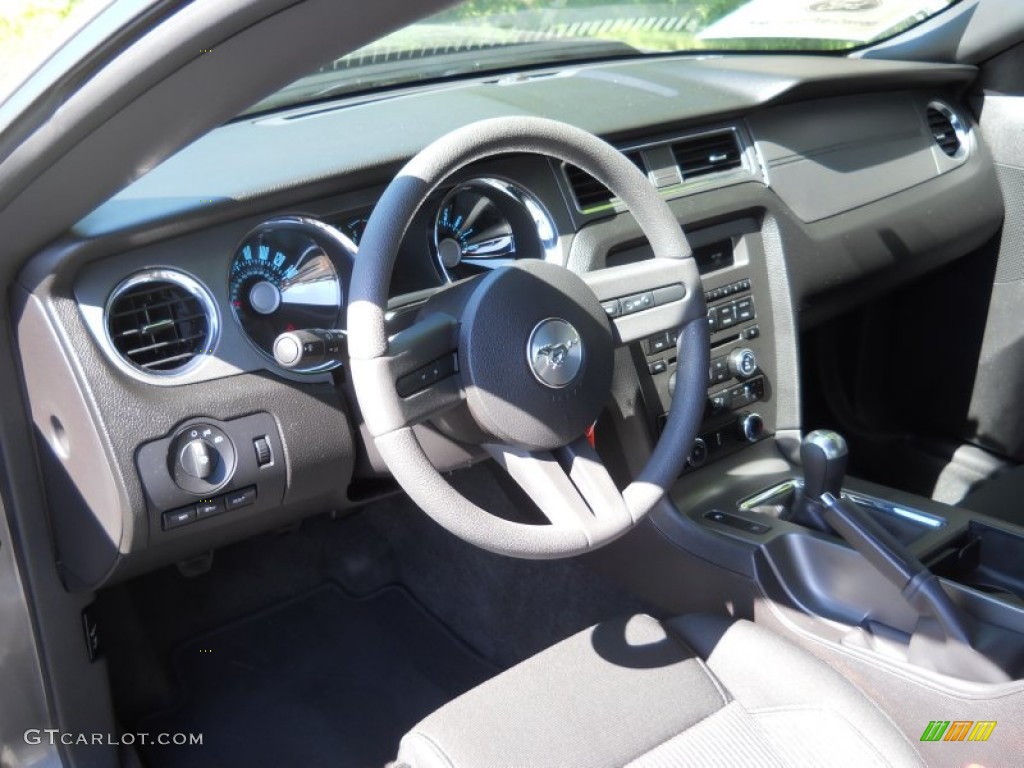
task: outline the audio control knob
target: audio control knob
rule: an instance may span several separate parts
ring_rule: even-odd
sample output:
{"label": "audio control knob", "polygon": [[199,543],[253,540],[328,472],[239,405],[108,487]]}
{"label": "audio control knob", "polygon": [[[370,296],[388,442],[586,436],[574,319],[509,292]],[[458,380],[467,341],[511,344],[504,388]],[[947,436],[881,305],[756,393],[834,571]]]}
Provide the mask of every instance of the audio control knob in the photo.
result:
{"label": "audio control knob", "polygon": [[739,433],[742,438],[749,442],[753,443],[758,441],[763,436],[765,427],[763,418],[758,413],[749,413],[742,416],[738,423]]}
{"label": "audio control knob", "polygon": [[745,379],[754,375],[758,369],[758,365],[756,355],[753,350],[746,348],[737,348],[730,353],[728,357],[728,365],[730,373],[735,377],[739,379]]}

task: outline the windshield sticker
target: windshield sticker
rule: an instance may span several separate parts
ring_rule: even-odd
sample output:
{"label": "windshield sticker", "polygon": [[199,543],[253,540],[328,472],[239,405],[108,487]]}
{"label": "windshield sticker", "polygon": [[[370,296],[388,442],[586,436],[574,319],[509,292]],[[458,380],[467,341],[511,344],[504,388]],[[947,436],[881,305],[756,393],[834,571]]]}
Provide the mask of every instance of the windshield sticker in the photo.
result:
{"label": "windshield sticker", "polygon": [[943,0],[929,2],[925,0],[752,0],[704,30],[697,36],[703,40],[766,38],[838,40],[865,43],[883,37],[914,22],[922,20],[949,4]]}

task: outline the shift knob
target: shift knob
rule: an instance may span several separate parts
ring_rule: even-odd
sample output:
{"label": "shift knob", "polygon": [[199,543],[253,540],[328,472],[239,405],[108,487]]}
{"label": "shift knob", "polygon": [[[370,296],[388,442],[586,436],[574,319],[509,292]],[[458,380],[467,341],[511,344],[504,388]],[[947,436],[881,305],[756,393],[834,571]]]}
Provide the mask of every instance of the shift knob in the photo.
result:
{"label": "shift knob", "polygon": [[807,435],[802,442],[800,452],[804,475],[804,497],[817,502],[825,492],[839,499],[846,472],[848,453],[847,443],[844,438],[836,432],[828,430],[815,430]]}

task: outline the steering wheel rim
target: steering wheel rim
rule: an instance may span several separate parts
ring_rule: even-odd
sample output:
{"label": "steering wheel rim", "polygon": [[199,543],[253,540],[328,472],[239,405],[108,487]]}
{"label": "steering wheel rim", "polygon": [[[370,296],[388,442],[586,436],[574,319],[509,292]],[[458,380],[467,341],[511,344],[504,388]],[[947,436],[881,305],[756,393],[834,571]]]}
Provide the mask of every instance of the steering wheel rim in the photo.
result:
{"label": "steering wheel rim", "polygon": [[[631,162],[606,142],[574,126],[541,118],[515,117],[480,121],[447,134],[423,150],[404,167],[384,192],[367,224],[353,271],[348,312],[350,370],[357,400],[379,452],[399,484],[427,514],[453,534],[486,550],[516,557],[542,559],[577,555],[603,545],[626,533],[656,505],[682,471],[703,415],[708,358],[708,330],[700,276],[681,227],[657,191]],[[621,495],[595,453],[580,435],[562,445],[550,443],[567,433],[549,435],[539,428],[520,445],[509,445],[485,430],[490,438],[479,441],[533,498],[552,525],[526,525],[495,517],[460,495],[431,464],[411,428],[486,392],[463,381],[475,373],[461,370],[404,399],[398,391],[403,381],[449,359],[470,368],[460,343],[471,342],[472,319],[445,310],[429,314],[410,329],[388,340],[385,316],[391,272],[409,223],[431,194],[457,171],[478,160],[513,152],[545,155],[578,166],[606,185],[632,212],[655,252],[652,260],[563,279],[549,270],[573,274],[553,265],[517,265],[492,280],[492,294],[513,280],[533,280],[538,289],[571,304],[581,330],[577,340],[596,360],[573,392],[595,394],[604,381],[602,340],[592,321],[595,305],[606,327],[608,322],[596,299],[642,292],[662,286],[676,287],[667,303],[613,320],[610,330],[613,343],[624,344],[655,332],[652,327],[679,328],[676,393],[662,435],[643,470]],[[486,278],[473,287],[451,289],[450,296],[483,291]],[[576,429],[592,403],[586,403],[568,429]],[[578,288],[585,282],[590,291],[585,297]],[[609,370],[603,401],[610,393]],[[571,411],[576,399],[565,398]]]}

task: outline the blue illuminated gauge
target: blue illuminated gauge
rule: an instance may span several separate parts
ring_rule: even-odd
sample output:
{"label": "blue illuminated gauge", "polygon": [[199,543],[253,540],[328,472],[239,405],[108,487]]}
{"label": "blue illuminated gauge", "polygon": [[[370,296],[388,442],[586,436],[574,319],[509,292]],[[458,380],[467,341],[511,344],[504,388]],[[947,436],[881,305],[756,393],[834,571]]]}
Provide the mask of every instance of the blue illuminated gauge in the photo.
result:
{"label": "blue illuminated gauge", "polygon": [[478,178],[460,184],[446,194],[437,210],[433,230],[433,250],[435,263],[442,278],[449,283],[505,265],[522,258],[552,259],[558,256],[557,232],[551,218],[537,200],[523,189],[508,181],[491,178]]}
{"label": "blue illuminated gauge", "polygon": [[[336,329],[342,327],[344,292],[339,268],[347,276],[355,249],[351,241],[336,230],[316,220],[303,217],[282,217],[262,223],[249,233],[238,246],[231,261],[229,277],[229,299],[234,316],[245,335],[263,355],[271,360],[274,341],[282,332],[306,329]],[[322,370],[334,363],[302,370],[306,372]]]}

